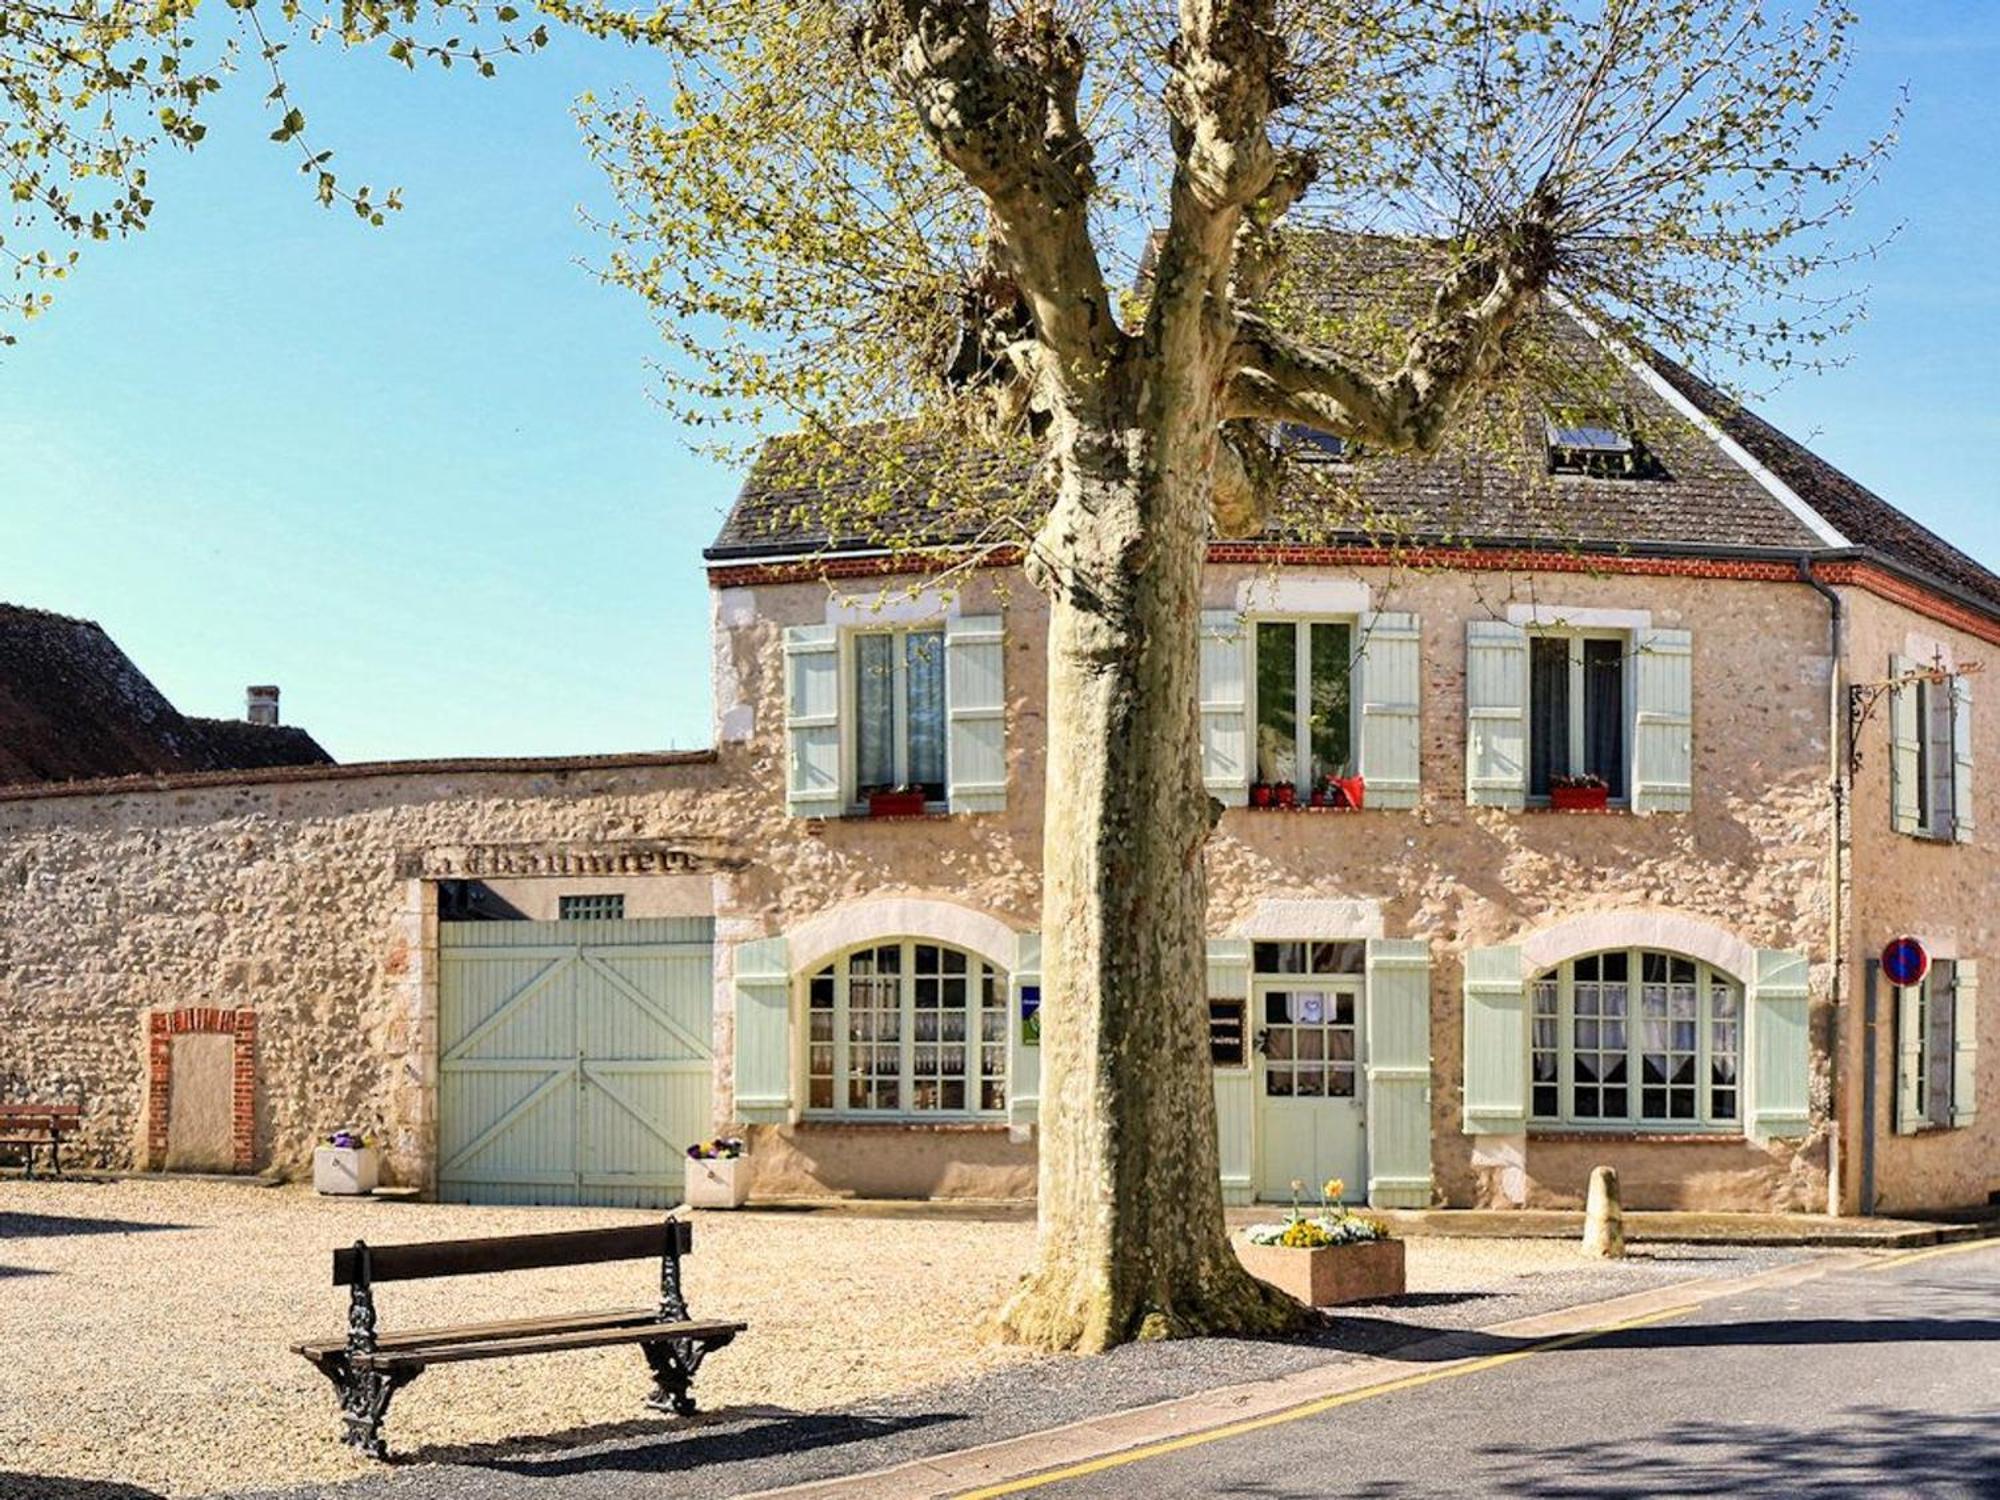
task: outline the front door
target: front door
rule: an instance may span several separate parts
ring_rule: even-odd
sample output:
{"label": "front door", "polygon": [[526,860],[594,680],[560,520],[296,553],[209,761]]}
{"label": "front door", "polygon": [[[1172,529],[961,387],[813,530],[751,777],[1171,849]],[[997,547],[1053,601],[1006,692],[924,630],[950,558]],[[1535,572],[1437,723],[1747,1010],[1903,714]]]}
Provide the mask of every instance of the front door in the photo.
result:
{"label": "front door", "polygon": [[1357,977],[1299,976],[1257,980],[1253,997],[1258,1047],[1258,1194],[1264,1201],[1291,1202],[1295,1192],[1303,1205],[1317,1205],[1323,1183],[1341,1178],[1348,1202],[1366,1199],[1366,1168],[1362,1089],[1361,980]]}

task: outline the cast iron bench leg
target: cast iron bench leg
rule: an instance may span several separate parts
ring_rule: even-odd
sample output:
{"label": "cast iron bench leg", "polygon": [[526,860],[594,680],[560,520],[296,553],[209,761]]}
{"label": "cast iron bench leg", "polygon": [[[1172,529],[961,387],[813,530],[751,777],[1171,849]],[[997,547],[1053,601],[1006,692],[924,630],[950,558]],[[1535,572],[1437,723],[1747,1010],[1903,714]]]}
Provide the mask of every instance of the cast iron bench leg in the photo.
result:
{"label": "cast iron bench leg", "polygon": [[674,1339],[642,1344],[641,1349],[654,1375],[655,1387],[646,1404],[652,1409],[681,1416],[692,1415],[698,1407],[691,1393],[691,1385],[701,1354],[692,1340]]}
{"label": "cast iron bench leg", "polygon": [[319,1367],[335,1387],[342,1413],[343,1442],[365,1456],[384,1460],[388,1453],[381,1431],[393,1394],[416,1378],[421,1369],[408,1368],[385,1371],[352,1369],[344,1356],[335,1355]]}

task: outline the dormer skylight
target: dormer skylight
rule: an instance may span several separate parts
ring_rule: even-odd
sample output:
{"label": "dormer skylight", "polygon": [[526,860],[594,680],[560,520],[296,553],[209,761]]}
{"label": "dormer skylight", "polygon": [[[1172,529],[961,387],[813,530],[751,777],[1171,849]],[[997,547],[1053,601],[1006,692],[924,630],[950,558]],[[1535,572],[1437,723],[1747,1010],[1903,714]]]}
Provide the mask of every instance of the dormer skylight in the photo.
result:
{"label": "dormer skylight", "polygon": [[1544,416],[1550,473],[1609,479],[1638,480],[1666,478],[1665,470],[1634,434],[1629,412],[1619,409],[1572,407]]}
{"label": "dormer skylight", "polygon": [[1295,423],[1286,423],[1280,431],[1280,444],[1288,456],[1299,462],[1314,464],[1351,462],[1355,454],[1355,447],[1344,438]]}

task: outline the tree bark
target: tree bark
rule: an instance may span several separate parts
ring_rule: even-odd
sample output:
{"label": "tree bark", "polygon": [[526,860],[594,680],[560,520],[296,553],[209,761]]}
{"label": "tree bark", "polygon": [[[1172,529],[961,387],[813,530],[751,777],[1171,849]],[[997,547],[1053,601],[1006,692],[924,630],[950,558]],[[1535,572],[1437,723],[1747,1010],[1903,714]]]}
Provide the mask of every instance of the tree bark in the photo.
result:
{"label": "tree bark", "polygon": [[1111,379],[1104,417],[1060,435],[1060,489],[1037,548],[1036,576],[1051,595],[1044,865],[1042,1075],[1037,1266],[1000,1314],[1004,1332],[1034,1346],[1092,1351],[1130,1340],[1219,1332],[1278,1332],[1300,1323],[1304,1309],[1243,1272],[1229,1244],[1223,1213],[1207,1026],[1205,847],[1214,819],[1199,767],[1198,628],[1217,436],[1211,398],[1152,363],[1146,380]]}

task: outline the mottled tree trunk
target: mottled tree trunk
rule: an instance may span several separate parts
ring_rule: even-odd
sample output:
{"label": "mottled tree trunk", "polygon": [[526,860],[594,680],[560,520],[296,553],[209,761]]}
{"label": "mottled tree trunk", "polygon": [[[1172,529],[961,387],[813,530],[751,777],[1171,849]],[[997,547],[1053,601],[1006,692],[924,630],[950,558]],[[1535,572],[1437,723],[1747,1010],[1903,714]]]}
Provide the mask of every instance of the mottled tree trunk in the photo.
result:
{"label": "mottled tree trunk", "polygon": [[1158,392],[1124,398],[1125,411],[1067,435],[1061,493],[1041,537],[1035,572],[1051,595],[1044,870],[1042,1074],[1037,1267],[1000,1315],[1009,1335],[1039,1346],[1097,1350],[1126,1340],[1214,1331],[1274,1331],[1296,1323],[1302,1309],[1244,1274],[1228,1243],[1223,1213],[1207,1031],[1204,846],[1214,822],[1200,767],[1197,718],[1200,591],[1207,539],[1215,425],[1203,412],[1165,411]]}

